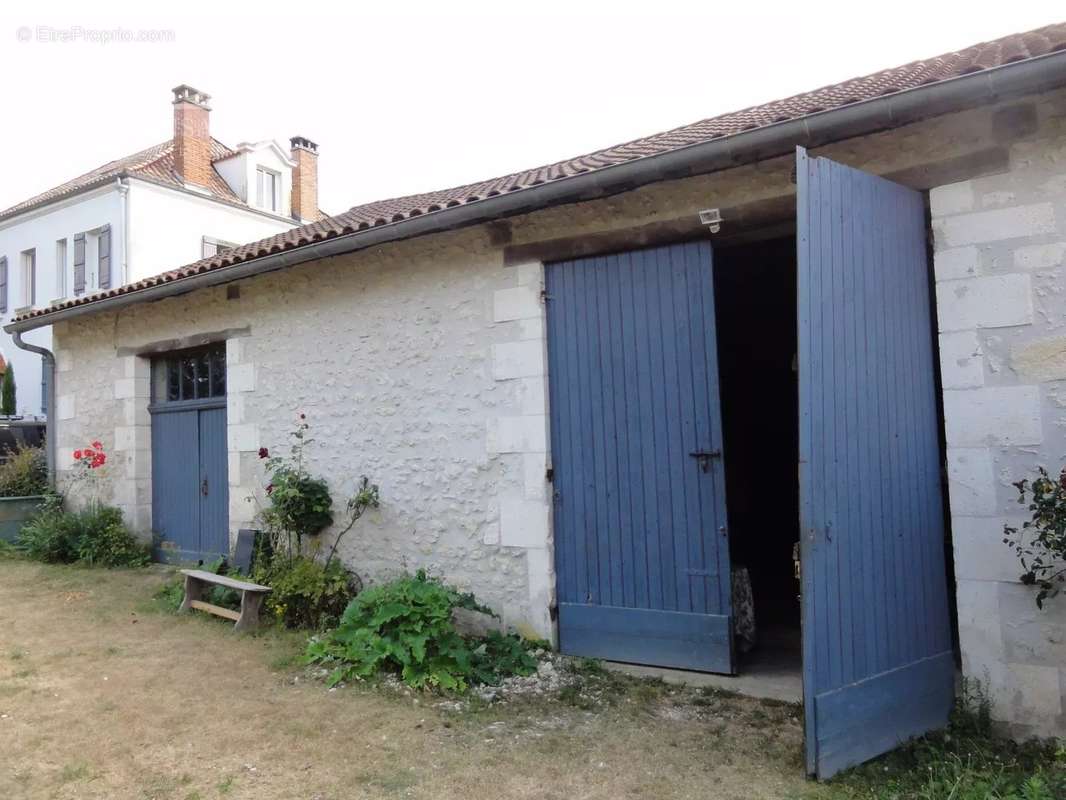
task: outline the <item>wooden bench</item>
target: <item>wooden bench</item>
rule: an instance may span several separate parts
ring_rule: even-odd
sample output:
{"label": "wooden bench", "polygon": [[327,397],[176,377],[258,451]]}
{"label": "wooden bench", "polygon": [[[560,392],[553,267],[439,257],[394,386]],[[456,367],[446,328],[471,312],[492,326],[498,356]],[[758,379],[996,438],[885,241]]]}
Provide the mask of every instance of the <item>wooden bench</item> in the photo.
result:
{"label": "wooden bench", "polygon": [[[246,631],[255,630],[259,623],[259,615],[263,599],[271,591],[270,587],[234,579],[202,570],[180,570],[185,577],[185,596],[180,610],[184,612],[196,609],[235,621],[234,631]],[[210,584],[222,586],[241,592],[241,608],[240,612],[218,606],[201,600],[205,587]]]}

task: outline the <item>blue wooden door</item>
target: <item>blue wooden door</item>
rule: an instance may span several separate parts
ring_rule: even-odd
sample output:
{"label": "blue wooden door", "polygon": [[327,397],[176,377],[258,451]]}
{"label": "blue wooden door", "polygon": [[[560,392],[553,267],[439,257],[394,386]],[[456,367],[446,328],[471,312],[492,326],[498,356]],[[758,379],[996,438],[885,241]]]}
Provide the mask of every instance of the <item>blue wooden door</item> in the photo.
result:
{"label": "blue wooden door", "polygon": [[152,478],[153,526],[159,545],[157,552],[161,559],[184,562],[212,561],[229,553],[227,430],[224,347],[175,354],[158,359],[153,365],[153,399],[150,407],[152,426]]}
{"label": "blue wooden door", "polygon": [[228,485],[228,465],[226,424],[227,420],[226,406],[199,410],[199,438],[200,516],[199,523],[201,552],[207,554],[229,554]]}
{"label": "blue wooden door", "polygon": [[916,191],[798,150],[798,304],[803,655],[807,769],[822,778],[888,750],[905,740],[945,724],[952,704],[954,671],[944,557],[944,527],[924,198]]}
{"label": "blue wooden door", "polygon": [[711,247],[701,242],[549,264],[546,271],[551,437],[554,502],[554,534],[560,646],[565,653],[627,662],[732,673],[730,570],[723,471]]}

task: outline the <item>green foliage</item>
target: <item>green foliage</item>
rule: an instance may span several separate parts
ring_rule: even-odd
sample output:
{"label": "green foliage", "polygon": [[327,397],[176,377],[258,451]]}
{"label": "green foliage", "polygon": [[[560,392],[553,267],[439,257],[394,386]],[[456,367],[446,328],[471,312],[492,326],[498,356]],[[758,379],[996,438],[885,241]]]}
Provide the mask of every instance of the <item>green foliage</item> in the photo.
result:
{"label": "green foliage", "polygon": [[1024,571],[1020,579],[1025,585],[1034,585],[1039,589],[1034,600],[1041,609],[1045,600],[1058,594],[1066,577],[1066,467],[1057,480],[1052,480],[1045,468],[1039,466],[1037,478],[1031,481],[1024,479],[1013,484],[1019,491],[1018,503],[1024,505],[1028,501],[1028,509],[1031,513],[1031,520],[1024,522],[1020,530],[1009,525],[1004,527],[1004,542],[1016,551]]}
{"label": "green foliage", "polygon": [[[267,448],[260,448],[259,455],[265,461],[269,482],[266,488],[270,506],[261,513],[265,525],[276,536],[280,534],[295,538],[295,550],[299,553],[303,538],[317,534],[332,524],[332,498],[325,480],[311,475],[306,468],[305,449],[314,441],[308,436],[309,426],[303,413],[295,430],[291,434],[290,456],[271,456]],[[290,540],[288,550],[294,549]]]}
{"label": "green foliage", "polygon": [[336,624],[359,588],[357,580],[339,561],[323,564],[311,558],[300,556],[290,558],[279,554],[264,566],[256,569],[253,577],[255,581],[271,587],[272,591],[266,598],[266,606],[273,616],[287,627],[319,630]]}
{"label": "green foliage", "polygon": [[1055,800],[1066,796],[1066,753],[1051,740],[1032,740],[1021,745],[993,734],[988,699],[979,684],[966,682],[948,729],[922,737],[897,751],[846,773],[833,781],[829,786],[840,790],[832,795],[863,800],[891,800],[906,798],[921,800]]}
{"label": "green foliage", "polygon": [[66,563],[83,562],[91,565],[107,567],[121,567],[142,566],[150,562],[149,550],[135,538],[125,526],[119,509],[94,503],[84,509],[73,512],[63,512],[61,497],[51,496],[37,515],[23,526],[18,541],[19,548],[33,559],[51,563]]}
{"label": "green foliage", "polygon": [[404,682],[415,688],[431,688],[461,692],[471,683],[495,683],[505,676],[531,674],[537,664],[517,637],[496,634],[482,641],[468,640],[456,631],[451,621],[451,612],[456,606],[477,607],[472,597],[420,573],[366,589],[345,610],[338,628],[322,638],[310,642],[307,653],[308,662],[327,663],[335,667],[330,679],[331,684],[355,677],[366,678],[382,671],[397,671]]}
{"label": "green foliage", "polygon": [[17,390],[13,365],[8,363],[0,381],[0,413],[10,416],[17,414]]}
{"label": "green foliage", "polygon": [[46,494],[49,489],[46,455],[43,448],[22,447],[10,455],[7,461],[0,465],[0,497],[23,497]]}

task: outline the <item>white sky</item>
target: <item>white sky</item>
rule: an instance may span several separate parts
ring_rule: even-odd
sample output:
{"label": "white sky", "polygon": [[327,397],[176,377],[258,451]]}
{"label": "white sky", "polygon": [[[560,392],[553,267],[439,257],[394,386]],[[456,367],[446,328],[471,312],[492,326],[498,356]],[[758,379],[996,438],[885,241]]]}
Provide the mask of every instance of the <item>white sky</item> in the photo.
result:
{"label": "white sky", "polygon": [[[440,0],[381,3],[353,0],[332,6],[310,2],[268,3],[158,3],[158,11],[142,3],[5,3],[0,11],[0,66],[4,96],[0,141],[6,160],[0,185],[1,209],[104,163],[165,140],[171,136],[170,88],[186,82],[212,95],[211,133],[229,145],[274,137],[287,148],[290,135],[305,135],[320,144],[320,206],[334,214],[358,203],[475,181],[564,158],[712,116],[1066,18],[1066,6],[1056,0],[877,2],[742,3],[602,0],[597,2]],[[71,29],[173,30],[173,43],[20,42],[19,28]]]}

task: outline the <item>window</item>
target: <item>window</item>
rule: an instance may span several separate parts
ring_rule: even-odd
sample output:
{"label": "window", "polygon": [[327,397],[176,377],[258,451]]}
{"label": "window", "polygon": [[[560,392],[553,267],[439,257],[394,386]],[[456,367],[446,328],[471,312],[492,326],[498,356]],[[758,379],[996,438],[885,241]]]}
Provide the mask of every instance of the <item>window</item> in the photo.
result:
{"label": "window", "polygon": [[34,248],[20,253],[21,265],[21,307],[32,307],[36,301],[36,254]]}
{"label": "window", "polygon": [[257,206],[277,212],[279,204],[279,193],[280,175],[263,167],[257,167]]}
{"label": "window", "polygon": [[0,313],[6,313],[8,309],[8,286],[9,282],[8,273],[8,261],[6,257],[0,257]]}
{"label": "window", "polygon": [[202,258],[207,258],[235,247],[235,243],[225,241],[205,236],[202,239]]}
{"label": "window", "polygon": [[153,383],[152,388],[153,402],[175,402],[226,397],[226,369],[225,344],[191,351],[171,354],[153,361]]}
{"label": "window", "polygon": [[67,239],[64,238],[56,241],[55,276],[55,299],[61,299],[66,297],[67,290],[66,286],[67,272]]}

